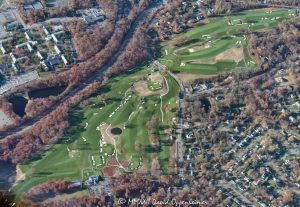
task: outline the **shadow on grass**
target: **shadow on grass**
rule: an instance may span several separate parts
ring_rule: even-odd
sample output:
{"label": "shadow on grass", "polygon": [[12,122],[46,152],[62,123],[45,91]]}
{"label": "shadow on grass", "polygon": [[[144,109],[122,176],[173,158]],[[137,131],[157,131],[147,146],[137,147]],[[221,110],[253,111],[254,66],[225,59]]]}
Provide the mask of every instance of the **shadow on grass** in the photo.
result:
{"label": "shadow on grass", "polygon": [[82,151],[91,151],[92,149],[92,147],[90,145],[86,144],[77,144],[76,147],[77,150]]}
{"label": "shadow on grass", "polygon": [[31,174],[35,177],[41,177],[48,176],[53,174],[53,172],[38,172]]}
{"label": "shadow on grass", "polygon": [[76,138],[78,138],[80,134],[84,129],[84,127],[82,126],[80,126],[84,119],[84,115],[83,111],[78,108],[80,107],[75,107],[71,112],[69,117],[69,121],[70,127],[65,130],[64,136],[58,140],[57,144],[63,144],[70,143],[74,142]]}
{"label": "shadow on grass", "polygon": [[90,97],[93,98],[91,97],[95,97],[101,94],[108,93],[110,90],[111,92],[111,86],[108,84],[106,84],[104,85],[97,90],[93,93],[92,93]]}
{"label": "shadow on grass", "polygon": [[94,105],[90,107],[94,109],[96,108],[100,108],[105,106],[105,103],[101,102],[97,103]]}
{"label": "shadow on grass", "polygon": [[143,151],[147,153],[158,153],[162,151],[161,147],[160,146],[156,147],[154,147],[151,145],[146,145],[143,147]]}
{"label": "shadow on grass", "polygon": [[106,99],[106,102],[109,104],[116,102],[118,102],[122,101],[122,98],[110,98]]}

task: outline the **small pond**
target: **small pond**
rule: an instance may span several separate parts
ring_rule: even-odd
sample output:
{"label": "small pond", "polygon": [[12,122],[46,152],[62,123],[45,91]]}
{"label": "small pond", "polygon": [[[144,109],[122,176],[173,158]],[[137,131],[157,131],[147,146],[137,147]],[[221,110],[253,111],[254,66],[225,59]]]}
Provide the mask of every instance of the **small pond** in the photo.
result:
{"label": "small pond", "polygon": [[208,99],[204,98],[203,98],[199,101],[201,101],[201,103],[204,108],[205,112],[208,113],[210,111],[211,105],[210,101]]}
{"label": "small pond", "polygon": [[65,86],[60,86],[62,87],[52,87],[41,89],[33,90],[29,92],[28,93],[29,98],[32,99],[41,98],[45,98],[51,96],[57,96],[63,92],[66,88]]}
{"label": "small pond", "polygon": [[122,129],[117,127],[112,129],[111,128],[111,133],[114,135],[118,135],[122,134]]}
{"label": "small pond", "polygon": [[25,116],[26,112],[25,114],[25,108],[28,102],[29,101],[25,98],[21,96],[16,96],[9,98],[8,102],[12,103],[14,113],[20,116],[21,117]]}

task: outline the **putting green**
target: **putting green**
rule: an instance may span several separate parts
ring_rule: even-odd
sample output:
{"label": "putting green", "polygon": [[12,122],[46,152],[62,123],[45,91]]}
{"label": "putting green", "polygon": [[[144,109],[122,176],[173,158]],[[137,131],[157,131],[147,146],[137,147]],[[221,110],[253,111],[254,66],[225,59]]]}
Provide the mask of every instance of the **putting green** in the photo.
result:
{"label": "putting green", "polygon": [[163,85],[162,84],[158,82],[148,81],[147,86],[148,84],[148,89],[155,92],[156,91],[158,91],[162,89],[163,87]]}

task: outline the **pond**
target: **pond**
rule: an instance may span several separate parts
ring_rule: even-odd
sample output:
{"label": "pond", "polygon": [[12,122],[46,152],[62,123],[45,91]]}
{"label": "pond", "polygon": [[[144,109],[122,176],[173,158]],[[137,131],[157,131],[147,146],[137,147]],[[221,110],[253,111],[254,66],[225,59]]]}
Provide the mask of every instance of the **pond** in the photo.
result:
{"label": "pond", "polygon": [[9,98],[8,102],[12,103],[14,113],[20,116],[21,117],[25,116],[26,112],[25,114],[25,108],[28,102],[29,101],[25,98],[21,96],[16,96]]}
{"label": "pond", "polygon": [[45,98],[51,96],[57,96],[63,92],[66,88],[66,86],[61,86],[59,87],[52,87],[41,89],[33,90],[29,92],[28,93],[29,98],[32,99],[41,98]]}
{"label": "pond", "polygon": [[11,187],[13,179],[12,179],[16,174],[16,166],[10,163],[4,161],[0,161],[0,192],[2,191],[6,191]]}
{"label": "pond", "polygon": [[111,128],[111,133],[114,135],[118,135],[122,134],[122,129],[117,127],[112,129]]}
{"label": "pond", "polygon": [[211,105],[210,101],[208,99],[204,98],[203,98],[199,101],[201,101],[202,107],[204,107],[205,112],[208,113],[210,111]]}

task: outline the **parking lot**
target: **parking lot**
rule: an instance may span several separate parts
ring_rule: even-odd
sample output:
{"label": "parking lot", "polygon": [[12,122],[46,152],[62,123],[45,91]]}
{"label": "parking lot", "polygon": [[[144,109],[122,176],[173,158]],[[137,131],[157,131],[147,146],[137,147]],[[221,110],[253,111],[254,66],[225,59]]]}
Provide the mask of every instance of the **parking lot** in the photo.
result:
{"label": "parking lot", "polygon": [[1,39],[7,36],[8,36],[8,34],[5,30],[5,25],[12,22],[15,22],[16,20],[13,10],[0,10],[0,37]]}
{"label": "parking lot", "polygon": [[0,96],[4,94],[6,92],[16,87],[31,81],[39,78],[38,72],[37,71],[33,71],[16,77],[10,80],[4,85],[0,87]]}
{"label": "parking lot", "polygon": [[12,120],[2,111],[0,109],[0,128],[5,127],[3,126],[8,125],[12,124]]}

